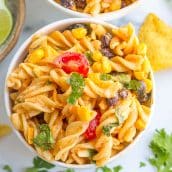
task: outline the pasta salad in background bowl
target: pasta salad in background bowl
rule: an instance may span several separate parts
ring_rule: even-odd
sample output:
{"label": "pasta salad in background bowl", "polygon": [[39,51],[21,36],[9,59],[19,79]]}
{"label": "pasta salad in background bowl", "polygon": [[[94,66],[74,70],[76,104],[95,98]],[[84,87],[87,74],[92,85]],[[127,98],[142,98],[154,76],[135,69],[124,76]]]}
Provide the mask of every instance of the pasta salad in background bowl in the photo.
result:
{"label": "pasta salad in background bowl", "polygon": [[107,21],[116,19],[128,14],[130,11],[134,10],[137,6],[141,5],[141,4],[143,0],[106,0],[102,1],[98,0],[55,0],[48,0],[49,3],[59,10],[70,15],[78,17],[82,17],[86,18],[90,17],[90,18],[94,17],[94,18]]}
{"label": "pasta salad in background bowl", "polygon": [[14,127],[14,131],[23,143],[33,152],[34,152],[44,159],[55,164],[70,168],[85,168],[97,166],[101,166],[114,159],[129,149],[136,141],[145,129],[149,121],[154,99],[154,84],[152,70],[149,62],[146,56],[146,48],[145,44],[139,42],[132,24],[121,27],[117,27],[97,20],[89,19],[67,19],[50,24],[41,29],[24,42],[10,63],[6,79],[5,90],[5,104],[7,113]]}

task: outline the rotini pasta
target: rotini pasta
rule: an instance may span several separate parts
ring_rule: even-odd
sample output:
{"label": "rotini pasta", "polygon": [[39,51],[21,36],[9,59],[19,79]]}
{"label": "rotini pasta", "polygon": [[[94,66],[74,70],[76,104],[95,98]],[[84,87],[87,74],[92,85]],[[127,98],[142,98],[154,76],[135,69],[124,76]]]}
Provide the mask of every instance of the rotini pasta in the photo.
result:
{"label": "rotini pasta", "polygon": [[[87,164],[95,162],[99,166],[104,165],[109,159],[117,154],[133,141],[140,132],[144,130],[149,118],[152,102],[152,91],[153,87],[151,75],[151,68],[148,60],[146,56],[146,48],[144,44],[140,43],[135,34],[133,26],[129,24],[126,26],[112,30],[101,25],[90,23],[92,24],[75,24],[70,26],[62,31],[57,30],[47,35],[41,35],[34,37],[32,42],[28,48],[28,53],[24,61],[9,75],[7,85],[9,89],[12,103],[12,111],[11,120],[16,129],[20,131],[27,143],[35,149],[43,157],[48,160],[54,160],[74,164]],[[93,12],[95,7],[101,10],[95,3],[100,5],[100,1],[87,1]],[[101,2],[103,7],[111,8],[107,2]]]}

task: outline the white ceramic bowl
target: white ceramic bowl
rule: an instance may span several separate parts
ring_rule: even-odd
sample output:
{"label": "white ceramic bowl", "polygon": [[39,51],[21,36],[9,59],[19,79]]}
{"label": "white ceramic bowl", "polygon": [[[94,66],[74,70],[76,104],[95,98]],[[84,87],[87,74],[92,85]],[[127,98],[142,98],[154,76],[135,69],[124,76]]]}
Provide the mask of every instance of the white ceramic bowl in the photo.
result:
{"label": "white ceramic bowl", "polygon": [[[4,95],[4,102],[6,110],[8,116],[9,118],[12,112],[11,109],[11,102],[9,96],[9,91],[7,87],[7,79],[9,75],[18,65],[20,63],[23,61],[28,51],[28,49],[27,49],[32,40],[33,36],[41,33],[46,34],[47,34],[57,29],[59,30],[63,29],[72,24],[79,23],[92,23],[101,24],[105,26],[106,27],[115,28],[116,26],[100,21],[94,19],[84,18],[71,18],[73,19],[68,19],[55,22],[46,26],[39,30],[34,34],[27,39],[22,45],[17,52],[9,65],[6,77]],[[81,168],[79,169],[87,168],[91,168],[96,166],[93,164],[80,165],[74,164],[66,164],[62,162],[58,161],[54,161],[50,163],[52,163],[56,165],[61,166],[68,168]],[[139,139],[143,132],[141,132],[131,144],[130,144],[123,150],[109,160],[108,162],[113,161],[120,156],[129,150]],[[36,155],[38,155],[39,156],[35,150],[30,146],[27,143],[21,134],[13,127],[13,129],[18,137],[25,146]],[[153,72],[151,72],[151,76],[154,84],[153,76]],[[153,92],[152,96],[154,102],[154,90],[153,88]],[[153,110],[153,106],[152,104],[152,108]]]}
{"label": "white ceramic bowl", "polygon": [[135,2],[123,8],[112,12],[102,13],[95,16],[93,16],[89,14],[76,11],[71,10],[62,6],[62,5],[58,3],[53,0],[48,0],[49,3],[54,6],[57,10],[57,11],[59,10],[63,12],[65,14],[67,13],[68,14],[75,17],[88,18],[93,18],[93,17],[100,20],[107,21],[113,20],[119,18],[120,18],[125,15],[129,13],[129,12],[133,10],[140,5],[143,0],[138,0]]}

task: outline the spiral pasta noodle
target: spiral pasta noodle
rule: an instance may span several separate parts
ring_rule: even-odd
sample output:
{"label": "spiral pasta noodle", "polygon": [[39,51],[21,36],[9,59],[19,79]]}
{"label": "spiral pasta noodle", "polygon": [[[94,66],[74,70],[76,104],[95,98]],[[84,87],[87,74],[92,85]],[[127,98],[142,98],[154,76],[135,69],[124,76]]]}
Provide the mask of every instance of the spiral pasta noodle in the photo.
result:
{"label": "spiral pasta noodle", "polygon": [[78,121],[76,122],[72,122],[66,129],[65,137],[57,141],[55,148],[54,154],[55,156],[55,160],[58,160],[63,159],[61,160],[66,161],[68,153],[69,153],[69,150],[75,146],[79,140],[79,138],[84,132],[88,126],[88,124],[84,122]]}
{"label": "spiral pasta noodle", "polygon": [[[12,104],[11,111],[11,120],[14,126],[22,135],[28,144],[36,150],[39,155],[50,161],[54,160],[72,164],[87,164],[95,162],[97,166],[103,166],[109,159],[117,154],[124,149],[135,139],[140,132],[144,130],[148,122],[152,103],[152,91],[153,87],[151,75],[151,68],[148,60],[146,56],[146,48],[144,44],[140,43],[135,34],[133,26],[129,24],[123,27],[114,29],[106,28],[101,25],[92,23],[82,24],[77,23],[68,27],[62,31],[56,30],[47,35],[38,35],[34,37],[28,48],[28,52],[24,61],[17,66],[8,78],[7,85],[9,89]],[[88,1],[92,7],[100,8],[95,3],[100,5],[100,1]],[[111,7],[107,4],[102,4],[106,10]]]}
{"label": "spiral pasta noodle", "polygon": [[59,0],[55,0],[55,1],[63,6],[68,9],[81,12],[93,15],[94,16],[99,15],[97,14],[105,13],[118,10],[127,6],[133,3],[138,0],[93,0],[86,0],[82,1],[78,0],[69,0],[71,1],[64,0],[66,1]]}

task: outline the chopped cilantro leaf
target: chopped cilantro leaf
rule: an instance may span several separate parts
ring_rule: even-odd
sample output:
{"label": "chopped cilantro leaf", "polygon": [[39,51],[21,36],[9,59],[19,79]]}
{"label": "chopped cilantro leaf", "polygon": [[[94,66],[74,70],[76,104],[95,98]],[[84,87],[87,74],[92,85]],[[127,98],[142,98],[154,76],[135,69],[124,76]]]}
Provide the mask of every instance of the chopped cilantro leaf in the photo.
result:
{"label": "chopped cilantro leaf", "polygon": [[29,167],[31,168],[26,168],[25,172],[39,172],[39,169],[38,169],[34,167]]}
{"label": "chopped cilantro leaf", "polygon": [[12,172],[12,168],[8,165],[4,165],[3,168],[4,171],[8,172]]}
{"label": "chopped cilantro leaf", "polygon": [[135,91],[138,91],[139,90],[141,86],[141,82],[137,80],[132,80],[127,84],[125,85],[127,89]]}
{"label": "chopped cilantro leaf", "polygon": [[72,89],[72,92],[68,98],[68,103],[73,104],[75,104],[76,100],[80,97],[81,97],[84,89],[85,84],[84,82],[84,78],[78,73],[72,73],[72,74],[69,81],[70,84]]}
{"label": "chopped cilantro leaf", "polygon": [[113,168],[113,172],[119,172],[123,169],[122,166],[119,165]]}
{"label": "chopped cilantro leaf", "polygon": [[39,129],[40,133],[35,137],[33,141],[35,145],[36,145],[44,149],[44,150],[48,150],[53,148],[54,140],[51,133],[49,126],[46,124],[41,124],[39,127]]}
{"label": "chopped cilantro leaf", "polygon": [[112,172],[112,169],[106,166],[102,167],[97,168],[96,172],[101,172],[99,171],[104,172]]}
{"label": "chopped cilantro leaf", "polygon": [[66,172],[76,172],[74,171],[76,170],[69,168],[64,171]]}
{"label": "chopped cilantro leaf", "polygon": [[141,161],[139,167],[142,168],[140,167],[145,167],[146,165],[146,163],[142,162]]}
{"label": "chopped cilantro leaf", "polygon": [[157,172],[170,172],[172,168],[172,134],[169,134],[163,129],[159,130],[156,130],[156,133],[155,133],[151,142],[149,146],[153,154],[153,157],[149,159],[150,164],[154,166],[157,170]]}
{"label": "chopped cilantro leaf", "polygon": [[113,77],[109,74],[104,74],[104,73],[100,75],[100,79],[104,81],[111,80],[112,78]]}
{"label": "chopped cilantro leaf", "polygon": [[47,161],[44,160],[38,157],[35,157],[33,161],[34,166],[37,168],[43,168],[50,169],[54,167],[56,166],[52,164],[47,162]]}
{"label": "chopped cilantro leaf", "polygon": [[128,84],[131,80],[131,76],[129,74],[121,73],[114,73],[112,74],[113,76],[113,80],[116,81],[117,81],[123,84]]}
{"label": "chopped cilantro leaf", "polygon": [[118,166],[113,167],[113,169],[110,168],[106,166],[97,168],[96,172],[120,172],[122,170],[122,166],[118,165]]}
{"label": "chopped cilantro leaf", "polygon": [[25,172],[48,172],[47,169],[51,169],[55,167],[55,165],[49,163],[42,159],[38,157],[35,157],[33,160],[33,167],[26,168]]}
{"label": "chopped cilantro leaf", "polygon": [[102,130],[103,132],[106,136],[110,136],[110,132],[113,127],[116,127],[120,124],[118,123],[110,123],[110,124],[103,126]]}
{"label": "chopped cilantro leaf", "polygon": [[91,51],[86,51],[85,54],[86,57],[89,62],[90,66],[91,65],[93,64],[92,53]]}

